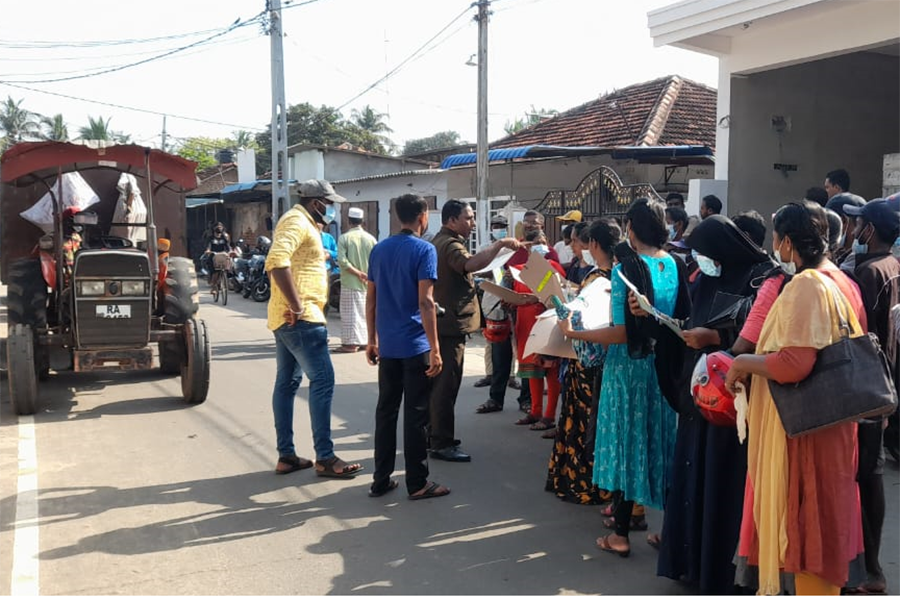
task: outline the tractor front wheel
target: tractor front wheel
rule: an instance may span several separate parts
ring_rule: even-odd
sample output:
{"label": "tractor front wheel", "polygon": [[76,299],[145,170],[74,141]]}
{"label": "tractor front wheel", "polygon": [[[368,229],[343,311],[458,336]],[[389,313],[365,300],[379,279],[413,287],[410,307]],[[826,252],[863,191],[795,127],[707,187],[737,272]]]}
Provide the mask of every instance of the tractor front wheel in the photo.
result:
{"label": "tractor front wheel", "polygon": [[17,415],[31,415],[36,412],[37,396],[37,374],[34,351],[35,347],[33,330],[30,325],[14,324],[9,329],[7,343],[7,362],[9,391],[11,402]]}

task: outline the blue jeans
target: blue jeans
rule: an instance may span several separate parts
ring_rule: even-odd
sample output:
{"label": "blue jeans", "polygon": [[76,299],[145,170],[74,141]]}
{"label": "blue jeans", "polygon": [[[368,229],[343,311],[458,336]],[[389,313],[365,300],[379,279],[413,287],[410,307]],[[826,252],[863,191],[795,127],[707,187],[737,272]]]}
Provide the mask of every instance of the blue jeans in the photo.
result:
{"label": "blue jeans", "polygon": [[324,324],[299,321],[292,327],[286,324],[274,331],[276,346],[276,375],[272,401],[279,456],[290,456],[296,454],[293,439],[293,421],[295,397],[305,371],[309,381],[309,409],[316,459],[322,461],[334,456],[333,443],[331,436],[331,410],[334,388],[334,373],[328,347],[328,334]]}

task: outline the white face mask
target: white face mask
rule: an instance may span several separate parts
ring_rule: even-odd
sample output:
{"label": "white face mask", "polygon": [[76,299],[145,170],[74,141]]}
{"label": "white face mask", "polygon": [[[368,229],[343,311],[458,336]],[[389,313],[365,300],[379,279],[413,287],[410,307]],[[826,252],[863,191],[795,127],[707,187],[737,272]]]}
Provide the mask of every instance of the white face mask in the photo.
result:
{"label": "white face mask", "polygon": [[507,237],[508,233],[508,229],[495,229],[491,231],[491,235],[494,240],[499,240]]}
{"label": "white face mask", "polygon": [[581,255],[584,262],[591,266],[596,266],[596,261],[588,250],[582,250]]}
{"label": "white face mask", "polygon": [[[796,264],[792,263],[793,255],[793,248],[791,254],[787,262],[783,260],[780,251],[781,243],[778,248],[775,249],[774,256],[775,259],[779,264],[784,273],[788,275],[795,275],[797,269]],[[782,242],[783,245],[783,239]]]}
{"label": "white face mask", "polygon": [[668,237],[669,241],[674,241],[677,235],[677,232],[674,224],[669,224],[667,228],[668,230]]}
{"label": "white face mask", "polygon": [[538,253],[542,256],[546,255],[549,251],[549,247],[544,244],[539,244],[532,247],[532,252]]}
{"label": "white face mask", "polygon": [[696,252],[696,250],[692,250],[692,255],[702,273],[710,277],[721,277],[721,265],[719,265],[712,259]]}

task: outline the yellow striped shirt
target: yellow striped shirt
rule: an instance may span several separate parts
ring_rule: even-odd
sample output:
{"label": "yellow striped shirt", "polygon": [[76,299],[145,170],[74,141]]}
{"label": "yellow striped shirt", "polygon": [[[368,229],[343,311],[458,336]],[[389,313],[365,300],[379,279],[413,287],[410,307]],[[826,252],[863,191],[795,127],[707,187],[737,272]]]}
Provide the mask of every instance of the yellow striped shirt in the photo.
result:
{"label": "yellow striped shirt", "polygon": [[[315,323],[325,323],[324,308],[327,298],[327,274],[325,264],[325,254],[319,229],[310,215],[301,205],[297,204],[287,211],[278,222],[274,232],[272,245],[266,260],[266,270],[289,267],[304,313],[300,320]],[[288,322],[284,314],[290,310],[288,300],[277,286],[271,281],[271,295],[268,307],[268,328],[274,331]]]}

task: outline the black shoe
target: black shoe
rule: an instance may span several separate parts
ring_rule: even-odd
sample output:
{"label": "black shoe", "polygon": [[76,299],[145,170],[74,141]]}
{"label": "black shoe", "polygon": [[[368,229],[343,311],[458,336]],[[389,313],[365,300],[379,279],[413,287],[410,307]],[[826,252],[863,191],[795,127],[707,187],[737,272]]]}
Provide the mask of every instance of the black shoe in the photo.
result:
{"label": "black shoe", "polygon": [[481,378],[474,383],[474,387],[478,388],[490,386],[491,384],[491,377],[486,376]]}
{"label": "black shoe", "polygon": [[450,447],[444,448],[437,450],[431,450],[430,453],[431,458],[452,462],[471,462],[471,456],[463,452],[456,446],[452,446]]}

